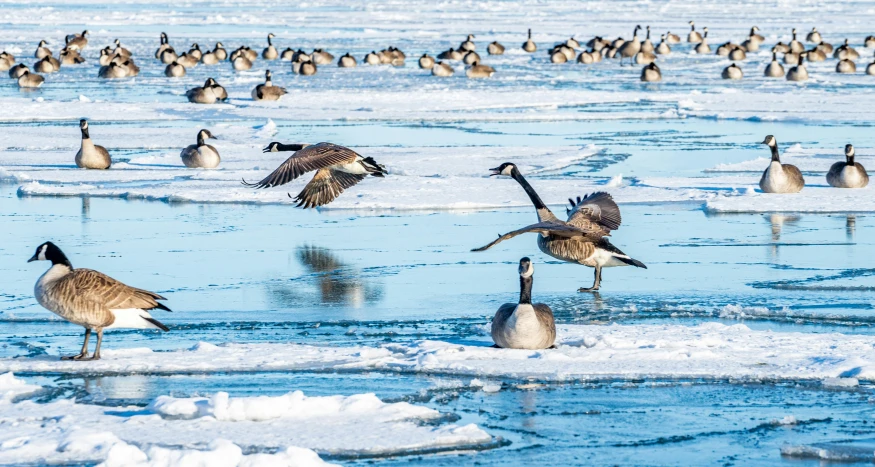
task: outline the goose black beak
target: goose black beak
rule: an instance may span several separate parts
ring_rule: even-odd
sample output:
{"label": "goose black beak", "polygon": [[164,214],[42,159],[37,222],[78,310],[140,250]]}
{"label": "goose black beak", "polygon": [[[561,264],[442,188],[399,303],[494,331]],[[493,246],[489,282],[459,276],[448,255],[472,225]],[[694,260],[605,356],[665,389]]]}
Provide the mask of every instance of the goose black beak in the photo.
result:
{"label": "goose black beak", "polygon": [[34,254],[27,262],[29,263],[35,261],[37,261],[39,259],[37,255],[38,254]]}
{"label": "goose black beak", "polygon": [[262,152],[265,153],[270,152],[271,150],[270,146],[266,147],[265,147]]}
{"label": "goose black beak", "polygon": [[492,169],[488,169],[491,171],[490,176],[496,176],[501,174],[500,168],[490,168]]}

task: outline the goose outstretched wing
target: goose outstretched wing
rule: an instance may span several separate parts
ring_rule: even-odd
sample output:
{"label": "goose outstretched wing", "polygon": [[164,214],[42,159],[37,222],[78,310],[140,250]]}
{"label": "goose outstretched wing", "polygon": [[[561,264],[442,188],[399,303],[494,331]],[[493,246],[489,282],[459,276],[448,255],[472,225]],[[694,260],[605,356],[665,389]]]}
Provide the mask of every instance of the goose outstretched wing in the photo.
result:
{"label": "goose outstretched wing", "polygon": [[337,165],[347,164],[355,161],[360,155],[351,149],[331,143],[324,142],[304,147],[297,151],[269,175],[259,182],[252,184],[243,181],[244,185],[256,188],[267,188],[282,185],[291,181],[306,173]]}
{"label": "goose outstretched wing", "polygon": [[619,208],[613,200],[611,195],[605,192],[596,192],[575,200],[569,199],[571,207],[568,211],[568,223],[575,226],[595,233],[599,232],[600,237],[610,235],[610,231],[619,229],[622,220]]}
{"label": "goose outstretched wing", "polygon": [[533,233],[550,234],[569,238],[574,237],[586,237],[592,235],[592,231],[586,230],[570,224],[548,221],[534,224],[500,235],[497,239],[482,247],[473,249],[474,252],[484,251],[501,242],[525,233]]}
{"label": "goose outstretched wing", "polygon": [[313,178],[293,200],[298,201],[297,207],[312,208],[324,205],[330,203],[346,189],[355,185],[365,178],[368,174],[352,174],[326,168],[317,171]]}

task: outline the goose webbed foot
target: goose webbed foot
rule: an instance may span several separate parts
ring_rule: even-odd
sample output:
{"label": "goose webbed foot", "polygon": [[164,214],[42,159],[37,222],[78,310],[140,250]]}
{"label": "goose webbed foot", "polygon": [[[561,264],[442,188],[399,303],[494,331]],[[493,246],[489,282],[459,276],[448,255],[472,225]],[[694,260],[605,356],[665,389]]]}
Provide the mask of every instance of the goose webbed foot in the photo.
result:
{"label": "goose webbed foot", "polygon": [[599,290],[601,279],[601,267],[596,265],[594,273],[594,282],[592,286],[588,288],[582,288],[578,289],[578,292],[591,292],[595,293]]}
{"label": "goose webbed foot", "polygon": [[578,292],[582,293],[584,292],[588,292],[597,293],[599,289],[599,287],[597,286],[592,286],[594,287],[584,288],[583,287],[578,289]]}
{"label": "goose webbed foot", "polygon": [[96,353],[89,357],[85,357],[77,359],[79,361],[91,361],[100,360],[101,356],[97,353]]}
{"label": "goose webbed foot", "polygon": [[71,360],[80,361],[85,360],[89,360],[92,358],[88,358],[88,354],[87,351],[79,354],[74,355],[70,356],[62,356],[61,359],[62,361]]}
{"label": "goose webbed foot", "polygon": [[493,348],[502,348],[496,344],[494,344],[490,347]]}

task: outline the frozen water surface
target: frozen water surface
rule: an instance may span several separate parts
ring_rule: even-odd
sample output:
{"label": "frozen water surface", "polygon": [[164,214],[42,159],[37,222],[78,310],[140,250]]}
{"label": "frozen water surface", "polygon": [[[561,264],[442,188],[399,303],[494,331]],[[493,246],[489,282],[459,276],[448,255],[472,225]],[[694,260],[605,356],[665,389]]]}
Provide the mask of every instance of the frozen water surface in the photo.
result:
{"label": "frozen water surface", "polygon": [[[6,232],[0,252],[0,463],[285,465],[634,464],[764,465],[777,463],[872,462],[875,445],[872,404],[875,375],[875,270],[872,266],[875,201],[871,190],[832,190],[824,174],[852,142],[863,165],[874,165],[872,77],[862,73],[874,53],[861,44],[875,18],[869,2],[743,2],[729,9],[722,2],[391,2],[359,4],[321,0],[291,6],[284,2],[81,2],[3,2],[0,46],[28,65],[40,39],[57,53],[66,33],[91,30],[85,65],[65,67],[36,92],[22,92],[12,80],[0,80],[0,217]],[[83,332],[36,305],[32,289],[45,264],[24,262],[47,238],[61,245],[75,266],[93,268],[168,297],[173,313],[156,312],[172,332],[108,331],[101,362],[60,362],[57,357],[77,351]],[[481,254],[469,250],[536,219],[528,198],[514,181],[488,177],[488,168],[514,161],[557,215],[568,197],[606,189],[622,205],[623,225],[610,240],[649,269],[608,269],[599,295],[575,292],[592,281],[592,269],[556,262],[537,250],[534,236],[518,237]],[[710,30],[710,46],[743,40],[751,26],[759,25],[768,45],[739,63],[746,79],[730,83],[718,78],[728,59],[693,54],[684,42],[660,60],[664,82],[642,85],[639,66],[551,64],[543,51],[566,38],[628,37],[636,23],[685,36],[689,19]],[[318,212],[295,209],[286,193],[296,194],[305,181],[256,192],[238,183],[261,178],[284,159],[260,150],[270,142],[340,142],[378,160],[391,171],[385,179],[367,179]],[[321,67],[314,77],[295,76],[286,63],[257,60],[251,72],[233,72],[228,64],[195,67],[182,79],[168,79],[152,55],[163,30],[180,53],[190,45],[263,48],[268,31],[279,49],[323,47],[338,56],[397,45],[409,55],[406,67]],[[559,326],[558,349],[538,352],[492,350],[486,326],[498,306],[517,299],[516,262],[524,255],[536,261],[535,298],[552,306]],[[836,75],[834,60],[809,65],[811,80],[800,84],[762,78],[772,42],[789,42],[792,26],[804,36],[814,24],[836,47],[847,37],[861,54],[856,75]],[[477,34],[478,51],[494,39],[507,45],[507,55],[483,59],[499,71],[490,81],[466,80],[461,65],[453,78],[438,80],[416,67],[417,56],[454,47],[469,33]],[[757,183],[770,155],[759,143],[767,133],[777,136],[785,162],[799,166],[808,183],[802,194],[785,196],[760,194]],[[97,51],[117,38],[134,53],[141,75],[108,83],[97,79]],[[185,170],[177,157],[201,127],[211,129],[224,162],[216,171]],[[75,169],[79,118],[90,118],[92,138],[113,153],[114,169],[100,172]],[[211,106],[188,104],[183,93],[212,76],[229,90],[230,102]],[[290,93],[277,103],[252,102],[250,93],[268,67]],[[530,26],[540,51],[530,56],[517,49]]]}

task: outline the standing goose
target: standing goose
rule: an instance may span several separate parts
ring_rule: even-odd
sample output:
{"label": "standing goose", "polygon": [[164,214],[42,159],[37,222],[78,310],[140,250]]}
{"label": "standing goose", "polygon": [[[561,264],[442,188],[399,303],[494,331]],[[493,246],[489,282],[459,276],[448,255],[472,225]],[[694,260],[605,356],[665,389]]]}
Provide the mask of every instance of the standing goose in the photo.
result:
{"label": "standing goose", "polygon": [[708,32],[708,28],[706,26],[703,30],[704,34],[698,44],[695,48],[696,53],[701,54],[707,54],[712,51],[707,43]]}
{"label": "standing goose", "polygon": [[91,139],[89,133],[87,119],[80,120],[81,140],[81,146],[75,157],[75,162],[78,168],[95,169],[109,169],[112,161],[109,153],[103,146],[95,145]]}
{"label": "standing goose", "polygon": [[703,37],[695,29],[695,25],[693,21],[689,21],[689,25],[691,26],[691,30],[688,35],[687,42],[690,43],[698,43],[702,42]]}
{"label": "standing goose", "polygon": [[36,73],[32,73],[26,70],[22,74],[18,79],[17,83],[20,88],[39,88],[44,82],[44,78]]}
{"label": "standing goose", "polygon": [[641,44],[637,36],[637,32],[641,29],[640,25],[636,25],[633,32],[633,38],[629,41],[625,42],[620,46],[619,51],[621,59],[619,64],[622,65],[623,58],[633,58],[641,49]]}
{"label": "standing goose", "polygon": [[382,178],[386,173],[385,168],[370,157],[365,158],[349,148],[324,142],[313,145],[301,144],[283,144],[273,141],[262,152],[274,152],[295,151],[292,155],[269,175],[258,183],[251,184],[243,181],[244,185],[256,188],[266,188],[283,185],[311,171],[317,171],[312,179],[294,199],[298,202],[297,207],[312,208],[322,206],[331,202],[345,190],[357,184],[369,175]]}
{"label": "standing goose", "polygon": [[531,294],[533,282],[534,267],[529,257],[524,257],[520,260],[518,270],[520,278],[520,297],[518,303],[507,303],[501,306],[494,316],[491,326],[491,335],[496,347],[501,348],[524,349],[535,350],[551,348],[555,342],[556,334],[555,320],[551,308],[545,304],[541,303],[532,304]]}
{"label": "standing goose", "polygon": [[772,51],[772,60],[766,68],[765,67],[764,76],[769,77],[783,77],[785,73],[783,66],[778,62],[776,56],[777,53],[774,48]]}
{"label": "standing goose", "polygon": [[418,60],[418,64],[421,69],[426,69],[430,70],[434,67],[435,63],[435,59],[427,54],[423,54]]}
{"label": "standing goose", "polygon": [[847,144],[845,148],[846,161],[842,162],[837,162],[832,165],[826,176],[827,181],[830,186],[838,188],[863,188],[868,185],[869,177],[864,167],[859,163],[855,163],[855,151],[853,145]]}
{"label": "standing goose", "polygon": [[790,69],[787,74],[786,79],[790,81],[804,81],[808,79],[808,73],[804,63],[806,57],[805,53],[799,55],[799,63],[795,66]]}
{"label": "standing goose", "polygon": [[621,223],[621,215],[618,207],[609,194],[604,192],[594,193],[571,202],[572,208],[568,210],[568,220],[564,222],[560,220],[552,213],[525,179],[513,163],[505,163],[491,170],[491,175],[504,175],[512,177],[522,186],[535,206],[539,222],[503,235],[489,244],[471,251],[483,251],[503,241],[528,232],[536,232],[540,234],[537,241],[539,249],[544,253],[556,259],[595,268],[595,278],[592,287],[579,289],[580,292],[597,291],[600,286],[602,268],[631,265],[647,269],[644,264],[631,258],[610,243],[605,237],[610,235],[611,231],[618,229]]}
{"label": "standing goose", "polygon": [[41,40],[33,56],[38,59],[42,59],[47,56],[52,56],[51,50],[46,47],[46,40]]}
{"label": "standing goose", "polygon": [[646,36],[645,40],[641,45],[640,51],[647,53],[654,53],[655,48],[651,41],[650,36],[651,33],[649,24],[646,28]]}
{"label": "standing goose", "polygon": [[805,49],[803,44],[797,40],[797,32],[796,28],[792,28],[792,39],[789,44],[790,52],[797,53],[804,52]]}
{"label": "standing goose", "polygon": [[186,75],[186,68],[178,63],[177,62],[173,62],[167,66],[164,73],[166,77],[182,77]]}
{"label": "standing goose", "polygon": [[491,42],[493,43],[488,44],[487,51],[489,55],[503,55],[505,51],[505,47],[501,44],[496,41]]}
{"label": "standing goose", "polygon": [[776,139],[772,135],[768,135],[761,144],[767,144],[771,151],[771,161],[769,166],[764,172],[759,184],[763,192],[768,193],[798,193],[804,186],[804,179],[801,173],[797,167],[793,165],[781,163]]}
{"label": "standing goose", "polygon": [[756,33],[760,29],[756,26],[753,26],[750,31],[748,38],[742,42],[741,46],[748,52],[753,52],[758,51],[760,46],[765,40],[763,36]]}
{"label": "standing goose", "polygon": [[448,64],[439,60],[431,69],[433,76],[444,77],[448,77],[454,75],[454,69]]}
{"label": "standing goose", "polygon": [[38,72],[45,73],[52,73],[57,72],[60,68],[60,62],[56,59],[49,55],[44,57],[38,61],[34,65],[34,70]]}
{"label": "standing goose", "polygon": [[280,99],[283,95],[287,94],[287,90],[282,87],[273,85],[271,80],[272,76],[271,71],[267,70],[265,74],[265,83],[257,85],[252,92],[252,96],[253,100],[259,101],[263,100],[276,101]]}
{"label": "standing goose", "polygon": [[495,69],[491,66],[479,64],[476,60],[466,71],[466,76],[469,78],[487,78],[492,77],[495,73]]}
{"label": "standing goose", "polygon": [[338,67],[349,68],[356,67],[357,63],[356,59],[348,53],[344,54],[346,55],[341,56],[338,62]]}
{"label": "standing goose", "polygon": [[88,42],[87,36],[89,35],[89,31],[85,30],[80,34],[74,34],[66,36],[66,47],[78,50],[82,50],[87,46]]}
{"label": "standing goose", "polygon": [[816,27],[813,27],[811,31],[811,32],[808,33],[806,37],[806,41],[812,43],[817,44],[823,41],[822,40],[821,34],[817,31]]}
{"label": "standing goose", "polygon": [[[39,304],[67,321],[85,327],[85,339],[80,354],[62,358],[62,360],[99,360],[104,329],[117,328],[140,329],[159,329],[166,332],[168,328],[152,317],[149,311],[154,309],[171,310],[157,301],[166,299],[155,293],[129,286],[98,271],[87,269],[74,269],[70,262],[61,250],[50,241],[38,246],[34,255],[28,261],[51,261],[52,265],[36,282],[34,293]],[[92,356],[88,358],[88,341],[93,330],[98,334],[96,348]]]}
{"label": "standing goose", "polygon": [[655,63],[651,63],[643,68],[640,79],[644,82],[656,82],[661,81],[662,77],[661,75],[661,71]]}
{"label": "standing goose", "polygon": [[743,77],[743,73],[740,67],[733,63],[724,69],[721,75],[722,79],[737,80],[741,80]]}
{"label": "standing goose", "polygon": [[277,59],[279,55],[275,47],[272,43],[272,39],[275,37],[273,33],[268,33],[267,40],[268,46],[263,50],[262,54],[262,58],[266,60],[273,60]]}
{"label": "standing goose", "polygon": [[217,167],[221,160],[218,152],[215,147],[205,143],[205,138],[216,139],[209,130],[203,129],[198,132],[197,139],[197,143],[188,146],[182,150],[180,156],[184,165],[189,168],[199,168],[212,169]]}
{"label": "standing goose", "polygon": [[655,50],[656,54],[663,55],[667,55],[671,53],[671,49],[666,40],[666,36],[661,34],[661,41],[657,46]]}
{"label": "standing goose", "polygon": [[667,44],[677,44],[681,42],[681,38],[677,34],[673,34],[669,31],[666,32],[665,39]]}
{"label": "standing goose", "polygon": [[469,34],[466,40],[461,43],[459,49],[461,51],[472,51],[476,50],[476,46],[473,40],[476,37],[472,34]]}
{"label": "standing goose", "polygon": [[521,47],[524,51],[529,53],[533,53],[537,51],[537,47],[531,37],[531,29],[528,29],[528,34],[526,42],[523,43]]}

